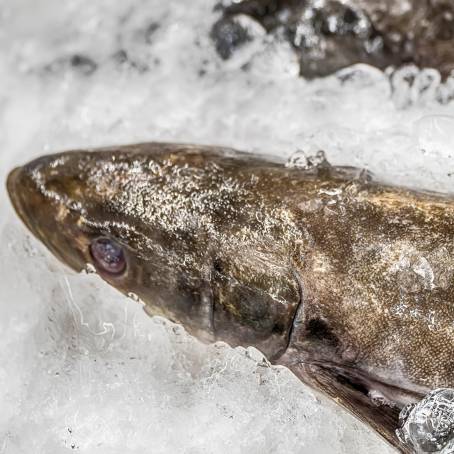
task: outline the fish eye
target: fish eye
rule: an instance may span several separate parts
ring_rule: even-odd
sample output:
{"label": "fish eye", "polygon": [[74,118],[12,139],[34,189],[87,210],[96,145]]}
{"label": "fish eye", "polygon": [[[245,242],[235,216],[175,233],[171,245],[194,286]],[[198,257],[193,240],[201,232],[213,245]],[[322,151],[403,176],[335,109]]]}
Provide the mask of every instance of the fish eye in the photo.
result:
{"label": "fish eye", "polygon": [[120,275],[126,270],[126,261],[123,249],[118,243],[111,239],[106,237],[100,237],[93,240],[90,245],[90,253],[97,270],[112,275]]}

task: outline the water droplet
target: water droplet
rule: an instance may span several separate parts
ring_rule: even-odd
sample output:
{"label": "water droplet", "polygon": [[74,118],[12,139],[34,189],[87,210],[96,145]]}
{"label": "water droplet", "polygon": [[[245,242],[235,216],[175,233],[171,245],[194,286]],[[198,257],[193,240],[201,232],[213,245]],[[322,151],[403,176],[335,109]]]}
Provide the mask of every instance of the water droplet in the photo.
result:
{"label": "water droplet", "polygon": [[129,292],[127,295],[129,298],[136,302],[143,304],[145,304],[143,300],[141,300],[139,296],[136,294],[132,292]]}
{"label": "water droplet", "polygon": [[308,154],[301,150],[296,150],[288,159],[286,163],[286,167],[293,168],[297,168],[305,170],[311,170],[316,169],[329,168],[330,164],[326,158],[325,152],[321,150],[318,151],[314,154]]}
{"label": "water droplet", "polygon": [[87,263],[84,269],[82,269],[81,273],[84,274],[95,274],[97,273],[96,269],[93,264],[89,263]]}

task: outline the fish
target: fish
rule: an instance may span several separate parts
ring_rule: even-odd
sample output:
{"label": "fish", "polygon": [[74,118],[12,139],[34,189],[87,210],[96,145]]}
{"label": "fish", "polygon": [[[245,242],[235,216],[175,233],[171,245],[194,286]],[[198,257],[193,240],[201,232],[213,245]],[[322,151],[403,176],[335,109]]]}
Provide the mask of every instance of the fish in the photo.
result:
{"label": "fish", "polygon": [[281,159],[212,146],[153,142],[85,150],[71,150],[41,157],[11,171],[7,179],[7,191],[17,214],[31,233],[67,266],[78,272],[93,266],[101,278],[121,292],[142,301],[147,314],[163,316],[184,326],[190,334],[207,343],[223,340],[231,346],[256,347],[273,364],[287,366],[303,383],[333,399],[370,427],[401,452],[410,452],[396,437],[400,410],[436,388],[454,387],[454,196],[383,185],[352,168],[332,166],[322,158],[316,165],[290,166]]}
{"label": "fish", "polygon": [[384,69],[391,67],[397,68],[411,64],[421,68],[436,68],[443,78],[447,78],[454,69],[454,4],[449,0],[409,0],[403,1],[383,0],[237,0],[225,2],[217,8],[221,10],[220,18],[212,26],[211,36],[219,55],[224,59],[230,58],[236,49],[253,39],[253,33],[241,25],[240,18],[245,16],[255,21],[264,31],[290,43],[299,59],[301,76],[306,78],[323,77],[354,64],[361,63]]}

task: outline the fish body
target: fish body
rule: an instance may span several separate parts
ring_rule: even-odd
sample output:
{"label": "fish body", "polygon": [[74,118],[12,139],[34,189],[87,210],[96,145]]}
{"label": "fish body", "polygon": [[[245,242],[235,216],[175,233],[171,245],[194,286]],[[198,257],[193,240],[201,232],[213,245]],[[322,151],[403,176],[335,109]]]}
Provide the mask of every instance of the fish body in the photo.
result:
{"label": "fish body", "polygon": [[263,352],[272,363],[287,366],[304,382],[332,397],[404,452],[395,435],[400,408],[439,387],[454,387],[454,198],[387,186],[356,177],[350,169],[321,165],[311,169],[291,168],[277,160],[223,148],[180,144],[148,143],[95,150],[71,151],[42,157],[10,172],[7,184],[12,203],[26,225],[59,259],[78,272],[91,263],[103,279],[125,294],[134,294],[144,302],[147,313],[162,315],[184,326],[193,335],[206,342],[221,340],[233,346],[254,346]]}

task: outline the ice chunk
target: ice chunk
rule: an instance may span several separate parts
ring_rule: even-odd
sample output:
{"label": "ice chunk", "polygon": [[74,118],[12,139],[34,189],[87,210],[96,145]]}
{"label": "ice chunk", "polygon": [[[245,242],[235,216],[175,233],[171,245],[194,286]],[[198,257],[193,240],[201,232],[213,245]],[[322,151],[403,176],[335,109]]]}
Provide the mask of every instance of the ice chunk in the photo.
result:
{"label": "ice chunk", "polygon": [[436,158],[454,142],[454,116],[444,115],[428,115],[423,117],[415,123],[415,129],[420,149],[431,158]]}
{"label": "ice chunk", "polygon": [[294,168],[299,168],[304,170],[319,169],[325,167],[329,167],[330,165],[326,158],[325,154],[321,149],[314,155],[308,154],[301,150],[298,150],[289,157],[286,163],[287,167]]}
{"label": "ice chunk", "polygon": [[402,427],[397,432],[398,436],[403,442],[419,453],[440,452],[445,453],[452,450],[452,443],[454,440],[454,389],[437,389],[428,394],[422,401],[417,404],[412,404],[404,408],[401,413],[400,418],[402,422]]}
{"label": "ice chunk", "polygon": [[264,28],[257,22],[245,15],[238,15],[222,18],[220,19],[214,24],[210,34],[215,44],[216,49],[221,58],[225,60],[231,57],[236,49],[255,39],[262,37],[265,33]]}
{"label": "ice chunk", "polygon": [[262,23],[268,32],[280,34],[291,43],[301,58],[301,74],[310,77],[325,76],[335,71],[358,62],[366,63],[382,68],[397,66],[412,62],[423,67],[437,68],[446,78],[454,68],[454,57],[449,44],[453,39],[452,26],[454,18],[454,9],[448,2],[434,3],[417,0],[327,0],[283,1],[279,2],[246,0],[222,1],[226,16],[233,14],[243,13],[251,16]]}
{"label": "ice chunk", "polygon": [[454,439],[452,439],[443,449],[441,452],[441,454],[453,454],[454,452]]}

